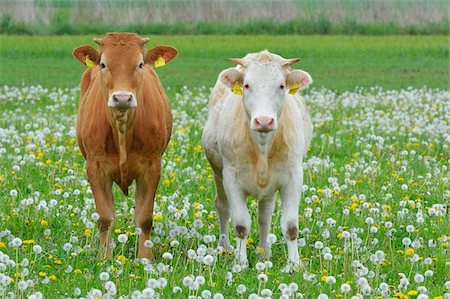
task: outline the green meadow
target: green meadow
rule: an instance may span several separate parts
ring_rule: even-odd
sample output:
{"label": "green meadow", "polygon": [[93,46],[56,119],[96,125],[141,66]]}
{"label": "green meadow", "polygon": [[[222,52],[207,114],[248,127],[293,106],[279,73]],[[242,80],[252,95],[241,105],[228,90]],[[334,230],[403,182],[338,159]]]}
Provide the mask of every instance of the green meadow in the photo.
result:
{"label": "green meadow", "polygon": [[[164,85],[178,89],[184,86],[213,86],[218,74],[223,69],[233,65],[226,59],[230,57],[241,57],[248,53],[265,49],[286,57],[299,57],[303,59],[295,67],[309,71],[313,77],[315,88],[325,87],[337,91],[353,90],[357,87],[381,86],[387,89],[427,86],[431,88],[447,88],[449,75],[448,62],[449,53],[447,36],[298,36],[294,35],[278,36],[263,35],[259,36],[150,36],[149,47],[159,44],[169,44],[179,49],[179,56],[166,67],[157,71]],[[70,87],[77,86],[84,67],[70,55],[75,47],[85,44],[96,46],[92,39],[98,35],[74,36],[11,36],[1,35],[0,40],[0,84],[14,85],[27,84],[39,84],[49,87]]]}
{"label": "green meadow", "polygon": [[[179,56],[166,66],[156,69],[169,96],[173,117],[172,137],[163,158],[162,175],[156,196],[151,244],[155,254],[155,261],[136,259],[137,230],[134,221],[134,186],[127,197],[114,187],[116,217],[112,237],[113,259],[98,258],[99,234],[94,199],[87,180],[84,160],[75,141],[75,118],[78,107],[79,79],[85,67],[72,57],[71,52],[77,46],[87,44],[94,46],[93,35],[75,36],[0,36],[0,298],[254,298],[437,299],[450,298],[450,281],[448,276],[450,235],[449,206],[450,109],[448,37],[442,36],[151,36],[148,47],[166,43],[179,49]],[[257,203],[253,198],[247,199],[253,225],[247,244],[249,265],[240,265],[235,261],[234,252],[218,248],[218,218],[214,203],[215,189],[212,171],[203,154],[201,135],[206,119],[209,93],[220,71],[233,65],[226,59],[265,49],[286,57],[302,57],[294,67],[308,71],[314,79],[313,85],[303,92],[314,125],[314,136],[304,163],[303,193],[299,211],[299,232],[298,247],[302,262],[300,268],[287,262],[287,249],[280,227],[281,205],[278,197],[272,221],[272,256],[269,260],[259,255]],[[234,236],[230,229],[230,238],[234,246]]]}

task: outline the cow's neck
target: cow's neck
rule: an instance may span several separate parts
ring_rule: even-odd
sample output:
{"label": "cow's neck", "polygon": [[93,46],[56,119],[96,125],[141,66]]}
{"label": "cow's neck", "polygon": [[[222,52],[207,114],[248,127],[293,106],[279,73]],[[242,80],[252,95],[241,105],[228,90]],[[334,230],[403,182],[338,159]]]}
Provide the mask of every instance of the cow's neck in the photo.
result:
{"label": "cow's neck", "polygon": [[121,179],[120,186],[125,193],[127,193],[124,189],[128,187],[127,184],[128,171],[127,164],[127,152],[128,144],[131,139],[133,132],[135,109],[129,109],[122,111],[116,109],[112,109],[112,125],[116,133],[117,131],[117,142],[119,150],[119,163],[120,175]]}
{"label": "cow's neck", "polygon": [[273,144],[276,132],[276,131],[265,133],[260,133],[255,131],[251,131],[255,151],[257,155],[257,161],[256,165],[257,179],[258,184],[260,187],[264,187],[267,185],[269,177],[269,170],[268,172],[270,154]]}

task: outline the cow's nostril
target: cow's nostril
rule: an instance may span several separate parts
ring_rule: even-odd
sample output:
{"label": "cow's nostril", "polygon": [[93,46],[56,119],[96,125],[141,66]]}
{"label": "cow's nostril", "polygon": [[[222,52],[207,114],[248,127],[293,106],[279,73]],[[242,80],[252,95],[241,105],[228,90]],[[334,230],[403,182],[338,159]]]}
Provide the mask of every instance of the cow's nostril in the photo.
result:
{"label": "cow's nostril", "polygon": [[113,98],[114,102],[117,102],[115,103],[119,102],[119,100],[114,94]]}
{"label": "cow's nostril", "polygon": [[127,102],[131,102],[132,98],[130,95],[127,101]]}

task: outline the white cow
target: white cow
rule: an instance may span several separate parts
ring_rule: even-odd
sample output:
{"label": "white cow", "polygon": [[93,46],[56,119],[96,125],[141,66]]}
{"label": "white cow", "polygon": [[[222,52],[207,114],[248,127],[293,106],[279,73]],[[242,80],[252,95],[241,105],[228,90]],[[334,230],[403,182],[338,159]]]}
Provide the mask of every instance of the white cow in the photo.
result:
{"label": "white cow", "polygon": [[234,68],[229,68],[221,72],[210,97],[208,119],[203,132],[203,141],[205,153],[214,171],[217,193],[215,201],[220,223],[220,239],[219,244],[227,249],[231,248],[228,233],[228,221],[232,215],[236,239],[237,260],[243,264],[247,264],[246,242],[251,225],[251,220],[246,201],[247,196],[253,196],[259,202],[259,240],[267,258],[271,256],[271,250],[267,240],[274,208],[276,193],[280,191],[282,202],[281,229],[288,245],[288,258],[297,265],[300,261],[297,245],[299,204],[303,182],[302,160],[308,149],[312,134],[312,126],[309,114],[302,97],[298,95],[297,91],[305,88],[313,82],[311,76],[303,70],[293,70],[289,67],[300,59],[287,59],[266,50],[261,52],[248,54],[243,59],[229,59],[238,65]]}

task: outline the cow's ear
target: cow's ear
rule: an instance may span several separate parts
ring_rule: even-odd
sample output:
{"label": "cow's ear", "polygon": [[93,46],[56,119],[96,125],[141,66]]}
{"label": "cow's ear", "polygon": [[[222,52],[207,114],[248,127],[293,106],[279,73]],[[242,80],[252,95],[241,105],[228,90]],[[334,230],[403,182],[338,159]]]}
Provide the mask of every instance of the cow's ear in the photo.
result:
{"label": "cow's ear", "polygon": [[100,55],[97,50],[90,46],[80,46],[73,51],[72,55],[82,63],[86,65],[90,64],[92,62],[95,64],[99,64],[100,60]]}
{"label": "cow's ear", "polygon": [[235,83],[236,83],[240,86],[241,86],[243,82],[243,78],[242,73],[237,70],[237,69],[232,67],[225,70],[220,73],[219,77],[221,81],[221,82],[230,88],[233,88]]}
{"label": "cow's ear", "polygon": [[147,50],[146,54],[145,59],[146,62],[157,67],[165,65],[178,55],[178,51],[174,48],[170,46],[157,46]]}
{"label": "cow's ear", "polygon": [[288,74],[286,78],[286,84],[290,90],[290,94],[294,94],[299,90],[301,90],[307,88],[313,81],[309,73],[306,72],[301,70],[293,70],[288,73]]}

